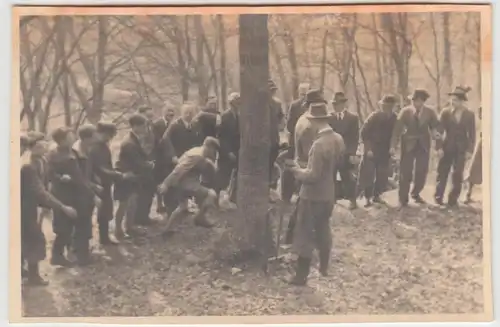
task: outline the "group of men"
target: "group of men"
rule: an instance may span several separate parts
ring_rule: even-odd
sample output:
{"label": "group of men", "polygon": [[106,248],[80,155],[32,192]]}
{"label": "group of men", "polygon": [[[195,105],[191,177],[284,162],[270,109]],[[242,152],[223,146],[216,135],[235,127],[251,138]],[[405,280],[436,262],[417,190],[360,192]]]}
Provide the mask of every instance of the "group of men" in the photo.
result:
{"label": "group of men", "polygon": [[[236,205],[238,159],[240,144],[240,94],[232,92],[228,98],[229,110],[219,113],[217,98],[211,96],[200,111],[194,103],[182,103],[179,118],[173,108],[167,106],[161,118],[156,119],[152,107],[141,107],[127,119],[130,131],[120,145],[117,159],[114,164],[109,142],[118,134],[115,124],[103,121],[78,128],[77,141],[72,130],[65,127],[58,128],[51,134],[56,147],[49,151],[45,134],[31,132],[21,138],[21,191],[22,273],[32,285],[48,284],[39,274],[38,263],[45,258],[45,238],[40,224],[49,209],[53,210],[53,231],[55,236],[50,263],[58,266],[87,265],[91,263],[92,215],[96,209],[100,244],[115,245],[122,239],[142,235],[141,226],[154,224],[158,221],[150,217],[151,207],[156,195],[157,212],[169,216],[163,235],[168,237],[172,232],[171,223],[191,209],[188,203],[193,200],[199,209],[194,216],[194,224],[208,229],[214,225],[206,216],[210,209],[219,205],[220,191],[229,189],[228,200]],[[451,106],[442,111],[440,117],[424,104],[430,95],[424,90],[416,90],[411,98],[413,104],[402,109],[398,116],[394,111],[398,99],[392,95],[385,96],[379,101],[380,109],[370,115],[360,129],[358,116],[347,111],[347,99],[342,92],[336,92],[331,102],[333,113],[329,108],[321,90],[313,89],[306,83],[299,86],[300,99],[292,102],[286,120],[280,102],[275,95],[277,87],[271,79],[268,83],[269,95],[270,141],[269,184],[271,189],[278,187],[272,175],[281,150],[280,133],[285,123],[290,135],[281,182],[282,200],[290,201],[293,194],[298,193],[297,205],[288,227],[287,242],[293,242],[299,253],[297,273],[292,283],[298,285],[306,284],[313,249],[318,246],[321,274],[327,275],[331,246],[329,219],[339,193],[350,202],[350,209],[356,209],[358,195],[364,194],[367,206],[379,201],[387,183],[389,161],[401,144],[399,199],[402,206],[408,205],[410,183],[415,184],[410,195],[418,203],[424,202],[420,195],[427,175],[431,138],[435,139],[440,158],[435,201],[441,204],[451,166],[453,186],[448,198],[449,205],[456,205],[461,188],[465,159],[475,146],[475,116],[465,105],[468,89],[457,87],[451,94]],[[360,135],[364,149],[357,179],[355,173]],[[115,236],[110,238],[109,223],[115,219]],[[338,189],[337,172],[342,180]],[[71,252],[76,261],[68,259]],[[114,200],[119,206],[114,211]]]}
{"label": "group of men", "polygon": [[[388,182],[390,162],[399,152],[399,203],[401,209],[408,205],[410,197],[418,204],[424,204],[425,200],[420,196],[427,179],[432,138],[439,158],[434,200],[437,205],[444,205],[444,195],[449,175],[452,168],[452,186],[447,198],[447,204],[452,207],[457,205],[462,188],[466,161],[474,155],[473,164],[481,160],[480,145],[475,148],[476,132],[475,114],[465,106],[470,88],[457,87],[449,94],[451,103],[438,114],[424,103],[431,97],[426,90],[416,89],[410,97],[410,104],[396,112],[400,101],[395,95],[385,95],[378,103],[381,108],[370,114],[360,129],[357,115],[347,111],[347,99],[342,91],[335,93],[331,102],[333,110],[329,110],[321,90],[310,90],[308,84],[301,84],[299,88],[302,98],[292,103],[289,111],[287,128],[290,136],[290,155],[283,176],[283,200],[289,200],[296,189],[293,185],[300,185],[297,203],[289,224],[285,243],[292,243],[298,255],[296,273],[290,282],[295,285],[306,285],[313,251],[317,247],[319,254],[319,270],[322,275],[327,276],[332,241],[329,220],[335,202],[340,198],[350,200],[350,209],[357,209],[357,197],[364,195],[367,207],[384,202],[381,196],[386,190]],[[470,188],[482,182],[479,171],[479,180],[471,174],[468,179]],[[360,138],[363,146],[361,161],[358,168],[356,156]],[[466,196],[470,201],[470,190]]]}

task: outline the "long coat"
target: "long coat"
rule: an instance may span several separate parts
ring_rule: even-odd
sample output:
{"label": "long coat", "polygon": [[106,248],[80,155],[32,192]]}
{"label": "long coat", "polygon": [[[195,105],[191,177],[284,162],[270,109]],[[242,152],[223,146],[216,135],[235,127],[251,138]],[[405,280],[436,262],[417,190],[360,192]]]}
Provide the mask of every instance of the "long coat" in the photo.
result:
{"label": "long coat", "polygon": [[22,257],[29,262],[37,262],[45,259],[46,255],[46,244],[45,237],[42,230],[41,225],[38,220],[38,206],[41,206],[53,209],[55,213],[63,209],[63,204],[49,192],[45,188],[37,173],[37,169],[33,161],[29,156],[29,153],[25,153],[22,160],[20,182],[21,216],[21,245]]}
{"label": "long coat", "polygon": [[355,156],[356,154],[359,142],[359,120],[357,115],[352,113],[348,111],[343,111],[343,118],[338,118],[335,112],[329,122],[330,125],[335,132],[341,135],[344,141],[346,149],[346,156]]}
{"label": "long coat", "polygon": [[[228,187],[233,169],[237,169],[238,165],[238,158],[240,146],[240,134],[238,114],[232,110],[226,110],[221,116],[221,123],[219,127],[218,134],[220,145],[220,149],[218,161],[219,182],[220,182],[219,188],[224,189]],[[233,162],[230,158],[230,153],[234,154],[236,160]]]}
{"label": "long coat", "polygon": [[123,141],[120,147],[116,168],[119,172],[124,173],[131,172],[134,176],[134,178],[129,180],[117,181],[115,185],[114,194],[114,198],[119,201],[127,199],[130,194],[137,192],[139,187],[144,184],[150,184],[154,182],[154,175],[153,171],[154,167],[153,160],[153,153],[147,153],[143,148],[137,136],[132,132],[123,140]]}
{"label": "long coat", "polygon": [[292,102],[289,109],[287,118],[286,127],[289,133],[289,144],[293,152],[295,141],[295,130],[297,122],[301,116],[305,113],[306,109],[307,109],[304,104],[304,98],[300,98]]}

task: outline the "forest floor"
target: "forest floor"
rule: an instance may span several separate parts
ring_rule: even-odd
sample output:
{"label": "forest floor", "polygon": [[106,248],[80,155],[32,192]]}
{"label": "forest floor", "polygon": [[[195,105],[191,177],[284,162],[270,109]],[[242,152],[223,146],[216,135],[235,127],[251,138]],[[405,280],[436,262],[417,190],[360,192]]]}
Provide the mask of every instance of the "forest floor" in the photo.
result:
{"label": "forest floor", "polygon": [[[483,309],[482,228],[482,210],[479,202],[452,210],[426,205],[418,206],[414,204],[402,211],[396,211],[397,191],[390,191],[384,195],[388,205],[378,205],[367,210],[362,207],[352,212],[347,211],[342,202],[336,206],[331,222],[334,243],[329,278],[321,277],[313,267],[307,287],[291,287],[283,281],[293,271],[290,263],[281,263],[267,276],[257,269],[244,268],[240,270],[216,261],[213,257],[215,244],[220,241],[228,220],[237,219],[235,210],[220,211],[212,217],[220,225],[210,231],[194,226],[188,218],[177,225],[179,232],[166,242],[159,236],[161,229],[157,226],[148,228],[147,236],[115,247],[103,248],[96,244],[93,250],[97,262],[88,268],[52,268],[46,259],[42,264],[41,271],[50,281],[50,285],[44,288],[23,287],[24,316],[34,317],[165,316],[196,315],[272,315],[301,314],[366,314],[481,313]],[[53,234],[47,220],[44,225],[50,253]],[[432,190],[426,189],[423,194],[426,199],[432,199]],[[479,189],[474,198],[481,198]]]}

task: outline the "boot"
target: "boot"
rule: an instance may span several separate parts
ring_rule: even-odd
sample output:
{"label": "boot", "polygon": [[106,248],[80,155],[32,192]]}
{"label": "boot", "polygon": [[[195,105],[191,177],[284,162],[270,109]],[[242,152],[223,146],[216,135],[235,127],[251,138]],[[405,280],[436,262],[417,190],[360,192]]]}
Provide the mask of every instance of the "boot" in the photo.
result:
{"label": "boot", "polygon": [[90,247],[89,240],[87,239],[85,240],[79,240],[79,242],[77,250],[77,262],[78,266],[86,266],[92,263],[92,259],[90,253]]}
{"label": "boot", "polygon": [[311,260],[310,258],[300,257],[297,260],[297,264],[296,273],[294,277],[289,281],[289,284],[297,286],[305,286],[307,282],[308,275],[309,275]]}
{"label": "boot", "polygon": [[66,245],[63,240],[60,236],[56,235],[56,237],[53,244],[51,262],[50,260],[51,265],[66,267],[70,267],[73,265],[64,255],[64,250],[66,246]]}
{"label": "boot", "polygon": [[35,286],[44,286],[48,285],[48,282],[46,281],[40,276],[39,271],[39,267],[38,263],[29,263],[28,266],[28,285]]}
{"label": "boot", "polygon": [[330,257],[330,251],[329,249],[327,250],[323,250],[319,251],[319,261],[320,266],[319,271],[320,272],[322,276],[326,277],[328,276],[328,272]]}
{"label": "boot", "polygon": [[109,234],[109,221],[99,222],[99,240],[101,245],[116,245],[119,244],[115,241],[110,239]]}

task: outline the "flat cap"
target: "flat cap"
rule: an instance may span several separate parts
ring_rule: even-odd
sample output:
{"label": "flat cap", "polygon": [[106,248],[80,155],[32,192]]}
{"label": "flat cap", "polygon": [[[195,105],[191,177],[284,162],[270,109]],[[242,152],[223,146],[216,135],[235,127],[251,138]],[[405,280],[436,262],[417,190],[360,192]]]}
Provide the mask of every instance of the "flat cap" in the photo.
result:
{"label": "flat cap", "polygon": [[66,127],[58,127],[52,132],[51,136],[55,143],[60,144],[63,140],[67,139],[66,138],[72,131],[70,128]]}

